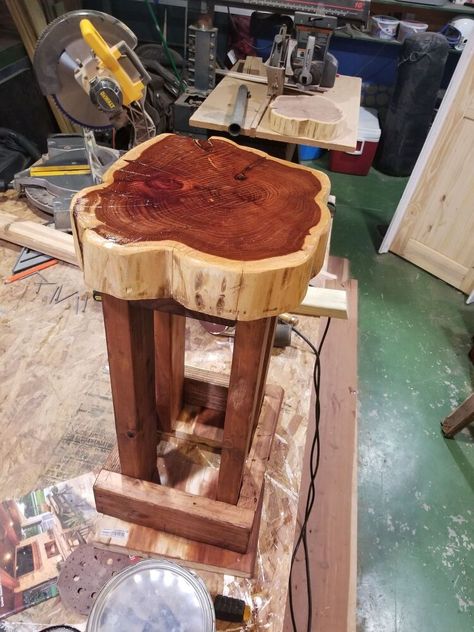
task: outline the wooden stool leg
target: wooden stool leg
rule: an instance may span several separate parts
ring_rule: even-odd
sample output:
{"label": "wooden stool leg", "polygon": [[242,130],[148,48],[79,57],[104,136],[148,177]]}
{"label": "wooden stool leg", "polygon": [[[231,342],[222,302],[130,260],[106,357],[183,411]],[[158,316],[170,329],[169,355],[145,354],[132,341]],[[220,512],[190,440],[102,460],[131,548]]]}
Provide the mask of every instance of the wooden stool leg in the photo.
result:
{"label": "wooden stool leg", "polygon": [[443,435],[447,438],[451,438],[458,432],[474,421],[474,393],[473,393],[441,423]]}
{"label": "wooden stool leg", "polygon": [[263,319],[249,322],[238,321],[236,327],[233,355],[225,418],[223,442],[217,492],[217,500],[233,504],[238,503],[245,461],[248,453],[250,440],[252,435],[255,413],[257,409],[260,390],[262,371],[264,367],[266,354],[266,342],[268,338],[269,328],[273,319]]}
{"label": "wooden stool leg", "polygon": [[167,432],[172,431],[172,425],[181,411],[183,402],[184,368],[185,340],[185,317],[179,315],[158,311],[154,311],[155,361],[156,407],[158,415],[158,426],[160,430]]}
{"label": "wooden stool leg", "polygon": [[267,319],[267,331],[264,345],[265,350],[261,372],[259,378],[259,389],[256,404],[256,409],[254,415],[254,430],[257,426],[265,393],[265,388],[271,356],[277,323],[277,317],[274,317]]}
{"label": "wooden stool leg", "polygon": [[122,300],[103,294],[102,301],[108,353],[118,448],[122,474],[147,481],[156,480],[157,442],[156,413],[155,409],[153,312],[128,301]]}

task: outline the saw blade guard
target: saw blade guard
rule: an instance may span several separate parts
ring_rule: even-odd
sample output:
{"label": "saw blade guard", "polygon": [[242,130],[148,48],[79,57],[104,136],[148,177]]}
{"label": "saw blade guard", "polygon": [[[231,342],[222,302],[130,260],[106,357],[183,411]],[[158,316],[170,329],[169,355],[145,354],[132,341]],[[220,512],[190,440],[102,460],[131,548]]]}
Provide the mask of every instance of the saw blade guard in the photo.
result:
{"label": "saw blade guard", "polygon": [[[89,90],[89,81],[97,76],[111,76],[125,95],[124,106],[135,101],[140,101],[143,97],[148,75],[133,51],[137,44],[137,39],[133,32],[119,20],[105,13],[89,10],[80,10],[71,12],[59,17],[48,25],[38,40],[33,59],[33,64],[40,88],[43,94],[52,96],[62,111],[74,122],[85,128],[94,129],[112,128],[116,122],[111,114],[100,110],[90,97]],[[90,80],[85,83],[84,76],[86,72]]]}

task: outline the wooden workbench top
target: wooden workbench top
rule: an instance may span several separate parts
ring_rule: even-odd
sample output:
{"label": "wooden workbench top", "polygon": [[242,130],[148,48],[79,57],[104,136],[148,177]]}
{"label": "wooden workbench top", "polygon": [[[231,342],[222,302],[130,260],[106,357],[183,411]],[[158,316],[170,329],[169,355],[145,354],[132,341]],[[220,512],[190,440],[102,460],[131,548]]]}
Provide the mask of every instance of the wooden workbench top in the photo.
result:
{"label": "wooden workbench top", "polygon": [[267,99],[267,83],[257,83],[244,79],[246,74],[242,73],[242,79],[227,75],[217,86],[192,116],[190,120],[190,125],[195,127],[221,131],[227,131],[239,86],[243,83],[247,86],[250,93],[244,124],[241,131],[242,135],[287,143],[294,143],[344,151],[351,151],[356,150],[361,90],[361,78],[338,75],[334,87],[324,92],[324,97],[330,100],[342,110],[344,118],[334,139],[326,140],[319,138],[314,139],[301,136],[288,136],[277,133],[271,128],[269,119],[270,113],[267,107],[256,129],[252,130],[252,123]]}

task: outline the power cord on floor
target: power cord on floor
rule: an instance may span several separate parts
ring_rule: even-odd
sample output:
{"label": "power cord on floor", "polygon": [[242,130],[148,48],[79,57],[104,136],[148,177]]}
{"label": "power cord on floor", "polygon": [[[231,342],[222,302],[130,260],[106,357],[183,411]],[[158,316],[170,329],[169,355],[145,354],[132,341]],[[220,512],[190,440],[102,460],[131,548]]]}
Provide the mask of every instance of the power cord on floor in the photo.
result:
{"label": "power cord on floor", "polygon": [[318,347],[313,344],[308,338],[294,327],[292,331],[307,344],[315,355],[315,360],[313,374],[313,381],[315,392],[315,428],[310,450],[310,481],[307,496],[304,517],[291,559],[289,582],[289,605],[293,631],[298,632],[295,617],[293,600],[292,577],[294,563],[299,548],[303,543],[308,607],[307,626],[307,632],[312,632],[312,605],[311,572],[309,562],[309,555],[307,539],[307,526],[315,500],[316,493],[315,484],[320,462],[320,418],[321,414],[320,397],[321,365],[320,359],[321,353],[330,326],[331,318],[328,319]]}

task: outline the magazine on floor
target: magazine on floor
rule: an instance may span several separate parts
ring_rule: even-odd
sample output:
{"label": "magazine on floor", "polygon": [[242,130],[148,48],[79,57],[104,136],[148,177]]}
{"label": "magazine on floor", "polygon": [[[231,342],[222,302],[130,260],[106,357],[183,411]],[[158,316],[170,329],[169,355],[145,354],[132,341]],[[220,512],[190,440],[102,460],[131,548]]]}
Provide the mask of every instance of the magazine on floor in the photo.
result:
{"label": "magazine on floor", "polygon": [[20,498],[0,501],[0,619],[23,610],[58,595],[56,581],[62,566],[69,555],[75,547],[92,540],[98,515],[96,512],[93,493],[94,473],[89,473],[79,477],[28,493]]}

